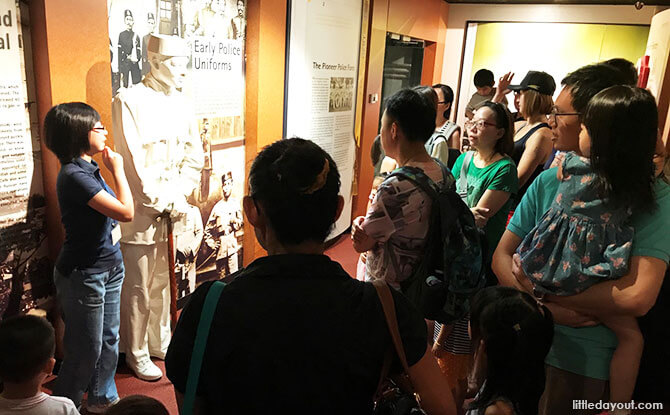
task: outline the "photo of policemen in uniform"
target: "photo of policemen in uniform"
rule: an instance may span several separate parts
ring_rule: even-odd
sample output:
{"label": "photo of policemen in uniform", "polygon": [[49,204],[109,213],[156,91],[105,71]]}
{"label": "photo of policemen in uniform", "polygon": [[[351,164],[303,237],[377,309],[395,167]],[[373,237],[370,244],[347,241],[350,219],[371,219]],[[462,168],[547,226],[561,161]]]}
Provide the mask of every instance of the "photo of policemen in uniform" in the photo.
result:
{"label": "photo of policemen in uniform", "polygon": [[149,72],[149,65],[146,56],[146,43],[149,34],[159,34],[174,35],[185,38],[190,47],[193,37],[198,36],[225,39],[245,39],[246,23],[246,0],[108,0],[108,20],[110,39],[110,52],[113,93],[114,96],[122,86],[126,88],[139,83],[142,77]]}
{"label": "photo of policemen in uniform", "polygon": [[354,82],[352,77],[331,77],[330,79],[329,112],[335,112],[350,111],[353,106],[353,88]]}

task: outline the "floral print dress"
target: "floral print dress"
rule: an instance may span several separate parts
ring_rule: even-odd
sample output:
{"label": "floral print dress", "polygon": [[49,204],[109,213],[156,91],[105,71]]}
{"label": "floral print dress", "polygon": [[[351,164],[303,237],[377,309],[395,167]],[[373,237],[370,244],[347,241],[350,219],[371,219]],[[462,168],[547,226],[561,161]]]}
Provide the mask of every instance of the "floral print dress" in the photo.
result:
{"label": "floral print dress", "polygon": [[532,231],[524,238],[517,251],[520,256],[522,268],[538,292],[559,295],[571,295],[576,294],[603,280],[619,278],[627,272],[633,237],[633,228],[626,223],[630,216],[630,209],[611,210],[606,200],[600,197],[597,175],[592,171],[589,159],[581,157],[573,153],[567,153],[562,165],[563,177],[552,205]]}

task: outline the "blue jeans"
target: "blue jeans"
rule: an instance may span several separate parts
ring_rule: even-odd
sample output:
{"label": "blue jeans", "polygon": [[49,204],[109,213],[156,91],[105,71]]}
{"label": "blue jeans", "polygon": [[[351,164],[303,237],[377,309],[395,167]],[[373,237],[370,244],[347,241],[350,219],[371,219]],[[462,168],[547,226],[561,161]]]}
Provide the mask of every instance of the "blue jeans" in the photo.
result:
{"label": "blue jeans", "polygon": [[119,399],[114,379],[118,358],[118,352],[120,313],[120,295],[124,274],[124,267],[122,263],[107,271],[99,273],[89,273],[75,269],[71,274],[65,276],[55,269],[54,274],[57,295],[62,307],[65,326],[64,342],[65,357],[53,391],[54,395],[69,397],[76,406],[80,405],[84,392],[88,390],[88,405],[104,405]]}

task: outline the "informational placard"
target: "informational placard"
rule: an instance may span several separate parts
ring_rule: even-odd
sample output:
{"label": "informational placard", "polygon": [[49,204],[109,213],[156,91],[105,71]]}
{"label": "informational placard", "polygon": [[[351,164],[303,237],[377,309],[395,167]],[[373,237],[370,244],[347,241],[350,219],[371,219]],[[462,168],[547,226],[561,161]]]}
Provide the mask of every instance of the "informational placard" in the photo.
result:
{"label": "informational placard", "polygon": [[[197,240],[176,241],[177,282],[180,299],[192,292],[199,283],[224,277],[242,267],[242,197],[244,193],[244,120],[246,0],[108,0],[112,89],[115,95],[121,88],[133,88],[150,71],[146,43],[150,34],[175,35],[185,39],[191,51],[187,76],[182,91],[194,105],[195,120],[184,120],[197,126],[197,131],[204,154],[204,165],[199,186],[187,201],[200,210],[202,226],[200,233],[192,233]],[[191,251],[193,246],[197,247],[194,255]],[[184,251],[180,246],[190,247]]]}
{"label": "informational placard", "polygon": [[39,159],[39,142],[33,139],[30,129],[30,119],[26,104],[28,100],[22,42],[20,34],[20,11],[17,0],[0,0],[0,315],[8,316],[34,307],[50,293],[51,267],[46,255],[45,206],[40,169],[34,162]]}
{"label": "informational placard", "polygon": [[645,53],[649,58],[649,62],[650,71],[648,76],[647,89],[658,99],[660,96],[664,78],[668,62],[668,54],[670,51],[670,10],[665,10],[653,16]]}
{"label": "informational placard", "polygon": [[341,193],[345,200],[344,210],[331,236],[339,235],[351,225],[352,192],[356,147],[354,132],[355,126],[355,111],[363,0],[327,0],[323,1],[291,0],[290,5],[290,28],[288,44],[285,114],[285,137],[300,137],[314,141],[331,155],[336,163],[341,176]]}

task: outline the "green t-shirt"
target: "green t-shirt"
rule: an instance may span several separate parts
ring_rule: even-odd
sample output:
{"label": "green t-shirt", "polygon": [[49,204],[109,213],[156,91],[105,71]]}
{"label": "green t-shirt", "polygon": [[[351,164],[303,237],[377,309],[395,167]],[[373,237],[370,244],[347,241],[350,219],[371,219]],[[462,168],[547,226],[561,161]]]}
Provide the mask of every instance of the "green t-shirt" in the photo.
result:
{"label": "green t-shirt", "polygon": [[[511,158],[505,157],[483,168],[475,167],[474,159],[470,161],[467,173],[467,206],[475,207],[487,189],[498,190],[515,194],[518,190],[518,178],[516,166]],[[512,203],[512,196],[497,213],[490,218],[484,228],[487,241],[490,260],[497,245],[504,232],[507,220]],[[451,170],[456,180],[457,190],[461,191],[459,180],[463,162],[467,154],[472,152],[467,152],[459,156]]]}
{"label": "green t-shirt", "polygon": [[[617,339],[613,332],[603,325],[593,327],[575,328],[555,324],[555,332],[552,347],[545,360],[548,365],[587,377],[605,380],[609,379],[609,367],[611,358],[617,344]],[[667,263],[670,262],[670,222],[670,186],[662,180],[657,180],[655,184],[656,199],[658,204],[658,209],[652,213],[632,216],[632,224],[635,230],[635,234],[631,256],[647,256],[660,259]],[[557,168],[553,168],[543,172],[534,180],[516,209],[507,229],[519,237],[524,238],[536,225],[552,203],[559,185],[559,181],[556,176]]]}

